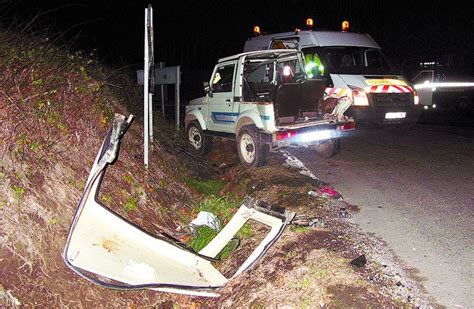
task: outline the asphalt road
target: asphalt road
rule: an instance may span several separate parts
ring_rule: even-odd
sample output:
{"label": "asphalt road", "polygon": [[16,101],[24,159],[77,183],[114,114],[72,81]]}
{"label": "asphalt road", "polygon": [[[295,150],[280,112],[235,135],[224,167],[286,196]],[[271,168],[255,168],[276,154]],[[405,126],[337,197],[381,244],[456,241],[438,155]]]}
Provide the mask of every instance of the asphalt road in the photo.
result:
{"label": "asphalt road", "polygon": [[308,151],[292,151],[312,172],[323,180],[332,184],[343,196],[346,201],[360,207],[360,212],[353,219],[363,231],[373,233],[386,241],[388,245],[404,262],[407,266],[418,270],[428,292],[437,302],[450,308],[474,308],[474,285],[473,281],[474,249],[474,128],[455,128],[420,125],[406,132],[400,129],[357,129],[352,136],[344,139],[340,153],[331,159],[323,159]]}

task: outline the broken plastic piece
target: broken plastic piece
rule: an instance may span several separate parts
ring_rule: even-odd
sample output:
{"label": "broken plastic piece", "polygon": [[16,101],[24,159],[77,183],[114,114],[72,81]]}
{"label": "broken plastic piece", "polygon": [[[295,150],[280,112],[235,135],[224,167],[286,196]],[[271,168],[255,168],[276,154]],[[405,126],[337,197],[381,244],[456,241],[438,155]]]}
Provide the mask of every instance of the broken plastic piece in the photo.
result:
{"label": "broken plastic piece", "polygon": [[306,215],[296,215],[291,224],[300,226],[318,228],[322,228],[326,227],[325,221],[315,217],[310,217]]}
{"label": "broken plastic piece", "polygon": [[352,104],[352,100],[347,97],[343,97],[339,99],[338,102],[333,111],[331,114],[337,117],[337,119],[342,120],[346,119],[345,118],[344,113]]}
{"label": "broken plastic piece", "polygon": [[350,213],[345,209],[347,208],[340,208],[338,212],[337,213],[337,217],[345,219],[347,219],[351,218],[351,217]]}
{"label": "broken plastic piece", "polygon": [[364,254],[362,254],[350,262],[350,264],[360,268],[365,266],[367,262],[367,260]]}
{"label": "broken plastic piece", "polygon": [[322,186],[318,188],[319,195],[327,197],[334,199],[338,199],[342,197],[340,193],[338,192],[333,188],[329,186]]}
{"label": "broken plastic piece", "polygon": [[200,211],[202,212],[199,212],[197,217],[189,224],[191,231],[194,233],[198,226],[207,226],[212,229],[217,231],[220,230],[220,223],[217,217],[213,214],[209,212],[205,211]]}
{"label": "broken plastic piece", "polygon": [[85,186],[84,191],[75,213],[67,238],[63,254],[63,258],[67,266],[82,278],[103,286],[116,289],[148,289],[192,295],[211,296],[218,296],[217,290],[228,282],[231,278],[224,277],[211,263],[225,246],[248,220],[252,219],[269,226],[271,230],[235,273],[232,278],[252,268],[281,236],[285,228],[293,219],[295,214],[287,210],[262,203],[254,199],[246,198],[236,213],[218,235],[205,247],[198,254],[183,245],[177,240],[163,233],[157,237],[146,232],[113,212],[96,200],[102,179],[107,166],[116,160],[121,138],[130,125],[132,117],[126,118],[116,113],[111,127],[96,158]]}
{"label": "broken plastic piece", "polygon": [[318,191],[314,191],[312,190],[308,191],[308,195],[310,195],[316,197],[322,196],[323,197],[328,197],[334,199],[338,199],[342,197],[340,193],[338,192],[333,188],[329,186],[321,186],[316,190]]}

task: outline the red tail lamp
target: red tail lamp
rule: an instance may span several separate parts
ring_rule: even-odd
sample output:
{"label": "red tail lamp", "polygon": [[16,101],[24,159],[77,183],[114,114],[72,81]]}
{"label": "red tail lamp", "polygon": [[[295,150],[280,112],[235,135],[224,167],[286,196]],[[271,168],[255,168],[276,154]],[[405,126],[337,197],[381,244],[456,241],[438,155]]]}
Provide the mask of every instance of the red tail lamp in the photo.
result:
{"label": "red tail lamp", "polygon": [[278,141],[286,139],[295,137],[297,135],[297,131],[285,131],[283,132],[277,132],[276,135],[276,140]]}
{"label": "red tail lamp", "polygon": [[345,124],[344,124],[340,126],[339,125],[339,130],[344,131],[346,131],[355,130],[356,126],[356,123],[354,122],[349,122]]}

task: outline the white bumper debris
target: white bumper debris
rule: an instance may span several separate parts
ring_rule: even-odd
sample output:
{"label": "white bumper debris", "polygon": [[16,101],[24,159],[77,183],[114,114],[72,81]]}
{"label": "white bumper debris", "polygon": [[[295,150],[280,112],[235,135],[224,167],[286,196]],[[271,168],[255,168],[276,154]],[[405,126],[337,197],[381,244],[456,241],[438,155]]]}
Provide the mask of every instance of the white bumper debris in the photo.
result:
{"label": "white bumper debris", "polygon": [[119,216],[101,204],[96,198],[106,167],[116,159],[121,138],[131,123],[131,117],[127,120],[123,115],[116,114],[111,128],[98,154],[91,171],[71,225],[63,254],[64,261],[71,269],[83,278],[106,287],[118,289],[148,289],[192,295],[209,296],[218,296],[217,290],[226,284],[230,278],[224,277],[211,263],[218,254],[248,220],[252,219],[267,225],[272,229],[232,277],[232,279],[256,264],[281,235],[286,225],[290,223],[296,214],[285,209],[264,204],[256,200],[247,198],[232,219],[210,243],[198,253],[180,245],[178,241],[164,234],[157,237],[148,233]]}

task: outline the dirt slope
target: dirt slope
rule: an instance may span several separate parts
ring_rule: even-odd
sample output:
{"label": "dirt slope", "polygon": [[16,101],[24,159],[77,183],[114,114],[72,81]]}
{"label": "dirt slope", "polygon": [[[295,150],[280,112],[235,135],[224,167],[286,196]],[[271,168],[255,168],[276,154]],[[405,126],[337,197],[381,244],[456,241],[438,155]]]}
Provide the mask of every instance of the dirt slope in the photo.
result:
{"label": "dirt slope", "polygon": [[[80,197],[91,166],[114,112],[129,114],[121,101],[125,98],[108,85],[110,76],[91,59],[79,53],[66,52],[43,40],[27,40],[11,33],[0,33],[0,215],[0,277],[3,293],[8,290],[23,304],[33,304],[44,307],[81,304],[86,305],[98,304],[121,305],[133,300],[136,293],[117,293],[96,287],[82,281],[66,268],[61,258],[61,254],[74,209]],[[159,144],[155,144],[152,157],[162,159],[160,164],[153,164],[148,173],[142,167],[140,121],[136,121],[124,139],[120,158],[114,169],[110,169],[105,180],[101,200],[122,215],[151,232],[161,229],[175,231],[180,211],[188,208],[193,199],[191,192],[176,175],[192,174],[183,170],[176,157],[162,149]],[[139,298],[151,298],[151,303],[162,301],[152,293],[142,293]],[[135,101],[128,104],[141,104]]]}

